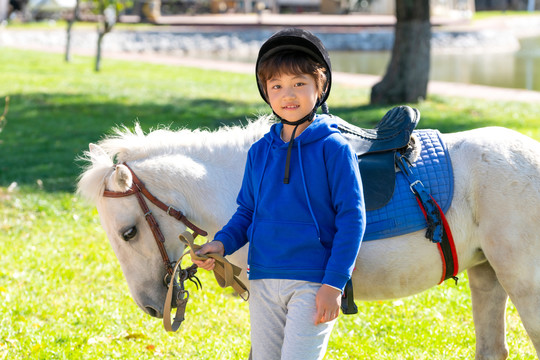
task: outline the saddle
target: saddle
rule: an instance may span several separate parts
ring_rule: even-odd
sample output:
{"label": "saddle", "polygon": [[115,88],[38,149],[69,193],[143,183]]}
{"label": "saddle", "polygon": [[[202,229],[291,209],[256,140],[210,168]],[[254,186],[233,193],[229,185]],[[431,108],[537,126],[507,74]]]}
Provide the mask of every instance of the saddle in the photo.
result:
{"label": "saddle", "polygon": [[412,134],[420,119],[420,114],[418,110],[407,106],[400,106],[389,110],[376,126],[372,129],[364,129],[350,124],[343,121],[338,124],[338,128],[346,139],[350,142],[357,154],[362,181],[366,210],[370,211],[381,208],[389,202],[395,190],[396,176],[395,158],[398,151],[402,154],[411,153],[414,147],[414,138]]}
{"label": "saddle", "polygon": [[[445,165],[448,160],[443,144],[434,140],[440,140],[438,131],[428,130],[418,130],[413,133],[420,119],[419,111],[407,106],[399,106],[388,111],[374,129],[363,129],[342,121],[338,123],[338,128],[356,151],[362,181],[367,218],[366,236],[370,226],[369,219],[385,223],[382,216],[390,208],[394,208],[400,199],[403,184],[409,187],[412,193],[408,193],[407,204],[412,200],[416,206],[413,212],[421,214],[420,227],[428,228],[425,237],[437,244],[443,265],[443,274],[440,282],[453,277],[457,282],[456,276],[459,266],[451,231],[444,215],[447,206],[441,208],[431,193],[434,189],[438,196],[449,190],[449,205],[454,184],[443,176],[435,178],[436,185],[433,189],[426,188],[420,178],[424,180],[428,185],[432,185],[429,177],[421,176],[419,169],[425,170],[425,166],[432,161]],[[350,279],[343,290],[341,308],[344,314],[356,314],[358,310],[354,302],[352,281]],[[440,168],[430,167],[430,171],[439,171],[438,175],[443,175],[444,165]],[[395,198],[394,196],[397,182],[401,183]],[[405,220],[405,215],[399,215],[399,221]],[[392,229],[394,236],[401,234]],[[414,222],[409,228],[416,230]],[[402,175],[396,176],[398,170]],[[378,223],[371,222],[372,227]],[[402,227],[396,228],[403,232]],[[444,153],[439,157],[439,151]],[[451,164],[448,170],[451,174]],[[389,219],[393,221],[398,221],[394,218]],[[394,228],[398,224],[394,222]]]}

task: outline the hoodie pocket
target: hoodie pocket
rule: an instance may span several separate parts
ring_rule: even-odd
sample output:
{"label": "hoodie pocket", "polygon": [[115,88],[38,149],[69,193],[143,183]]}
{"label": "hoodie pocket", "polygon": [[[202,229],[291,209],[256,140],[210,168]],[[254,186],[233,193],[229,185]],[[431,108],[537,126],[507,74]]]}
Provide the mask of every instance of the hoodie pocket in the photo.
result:
{"label": "hoodie pocket", "polygon": [[316,228],[313,223],[259,220],[254,225],[249,257],[251,265],[260,266],[269,269],[297,269],[316,270],[323,269],[329,256],[329,251],[322,245]]}

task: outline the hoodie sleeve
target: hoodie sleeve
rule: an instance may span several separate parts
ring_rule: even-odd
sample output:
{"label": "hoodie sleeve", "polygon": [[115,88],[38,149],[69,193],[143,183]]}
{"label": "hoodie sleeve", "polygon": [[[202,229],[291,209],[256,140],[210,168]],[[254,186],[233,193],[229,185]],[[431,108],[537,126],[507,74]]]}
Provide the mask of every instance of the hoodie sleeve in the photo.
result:
{"label": "hoodie sleeve", "polygon": [[252,179],[252,154],[250,150],[247,160],[241,188],[237,197],[237,210],[226,225],[215,235],[214,239],[223,243],[225,251],[225,255],[230,255],[239,249],[248,242],[247,231],[252,222],[253,211],[254,207],[254,201]]}
{"label": "hoodie sleeve", "polygon": [[336,231],[332,246],[331,254],[327,264],[323,283],[342,289],[350,278],[352,274],[365,230],[366,222],[366,217],[362,186],[356,155],[350,145],[340,136],[341,141],[337,141],[327,148],[326,155],[326,164],[332,200],[336,215],[335,220]]}

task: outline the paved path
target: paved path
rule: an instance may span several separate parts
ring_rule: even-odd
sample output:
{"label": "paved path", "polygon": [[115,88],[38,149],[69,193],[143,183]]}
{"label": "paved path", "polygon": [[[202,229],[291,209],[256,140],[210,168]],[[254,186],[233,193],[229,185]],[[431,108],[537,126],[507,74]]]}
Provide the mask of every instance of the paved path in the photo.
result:
{"label": "paved path", "polygon": [[[359,31],[354,27],[383,27],[392,26],[396,20],[393,16],[359,15],[348,15],[344,16],[330,15],[282,15],[264,14],[261,18],[254,14],[247,15],[217,15],[195,16],[181,16],[162,18],[160,23],[170,25],[166,27],[183,26],[198,28],[199,26],[210,27],[221,30],[228,26],[268,26],[277,26],[283,23],[307,26],[319,26],[323,25],[329,30],[343,31],[345,27],[352,31]],[[428,93],[432,94],[470,98],[505,101],[540,102],[540,92],[534,91],[445,82],[431,81],[428,87]],[[111,58],[181,66],[185,66],[224,71],[254,74],[254,64],[203,59],[196,59],[162,54],[112,53],[105,53],[103,58]],[[503,29],[522,35],[539,35],[540,26],[531,26],[540,23],[540,16],[522,17],[503,16],[470,23],[462,20],[446,20],[434,18],[432,22],[441,26],[459,31],[494,29]],[[369,88],[379,81],[380,77],[371,75],[354,74],[334,72],[334,82],[354,86]],[[32,48],[38,50],[62,53],[64,49],[56,47],[40,47],[35,45],[21,44],[16,46],[22,48]],[[87,51],[76,51],[81,55],[95,55]]]}

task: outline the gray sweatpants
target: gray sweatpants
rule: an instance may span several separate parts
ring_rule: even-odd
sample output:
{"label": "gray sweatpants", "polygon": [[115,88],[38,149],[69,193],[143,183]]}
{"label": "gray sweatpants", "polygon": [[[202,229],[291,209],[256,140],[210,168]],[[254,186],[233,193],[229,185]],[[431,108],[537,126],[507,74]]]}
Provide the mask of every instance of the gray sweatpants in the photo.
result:
{"label": "gray sweatpants", "polygon": [[251,340],[253,360],[316,360],[324,357],[331,332],[336,321],[315,325],[316,305],[315,298],[321,284],[303,281],[293,280],[263,279],[263,280],[250,280],[250,298],[249,303],[251,322]]}

